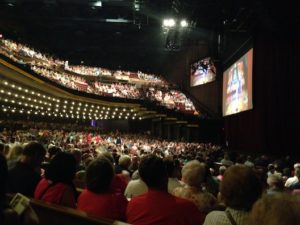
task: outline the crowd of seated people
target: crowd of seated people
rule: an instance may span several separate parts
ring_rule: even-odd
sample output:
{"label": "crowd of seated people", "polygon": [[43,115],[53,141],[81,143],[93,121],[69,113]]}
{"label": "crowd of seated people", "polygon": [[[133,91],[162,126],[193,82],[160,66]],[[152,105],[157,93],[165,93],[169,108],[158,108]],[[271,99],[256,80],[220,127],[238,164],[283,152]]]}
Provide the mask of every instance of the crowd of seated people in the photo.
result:
{"label": "crowd of seated people", "polygon": [[[51,58],[53,57],[48,56],[36,51],[35,50],[24,45],[10,40],[5,39],[1,39],[1,44],[2,42],[1,49],[1,53],[5,54],[5,55],[14,60],[14,59],[18,59],[19,60],[24,62],[22,63],[27,63],[39,66],[45,66],[49,68],[56,67],[60,65],[63,65],[64,63],[63,61],[56,59]],[[27,57],[29,58],[24,58]]]}
{"label": "crowd of seated people", "polygon": [[53,81],[59,84],[69,88],[81,91],[92,92],[89,87],[85,79],[84,78],[72,75],[68,75],[60,72],[55,72],[55,71],[43,68],[42,67],[32,66],[31,69],[38,74],[47,78],[48,79]]}
{"label": "crowd of seated people", "polygon": [[[82,66],[73,66],[69,65],[68,61],[66,61],[65,66],[65,70],[73,72],[78,74],[85,75],[94,76],[98,76],[103,75],[102,69],[99,67],[91,67],[80,65]],[[110,76],[113,74],[105,72],[104,75],[108,75]]]}
{"label": "crowd of seated people", "polygon": [[[279,159],[263,155],[246,156],[238,153],[226,152],[219,146],[210,144],[178,142],[171,142],[153,138],[147,135],[112,133],[103,133],[87,131],[54,129],[47,129],[47,124],[37,124],[34,128],[26,127],[22,129],[3,129],[0,135],[0,152],[10,163],[10,168],[5,179],[9,192],[19,192],[23,194],[43,201],[75,208],[97,217],[122,220],[134,224],[203,224],[207,225],[228,224],[236,224],[240,225],[255,224],[256,219],[261,224],[298,224],[296,223],[274,223],[273,216],[266,207],[272,206],[269,210],[280,215],[287,215],[290,221],[295,221],[289,217],[298,219],[297,212],[299,205],[300,181],[300,167],[296,160],[289,157]],[[22,153],[16,154],[11,153],[17,144]],[[289,208],[282,213],[279,208],[281,202]],[[264,213],[266,217],[261,216],[260,212]]]}
{"label": "crowd of seated people", "polygon": [[133,85],[117,83],[113,83],[109,84],[107,83],[95,82],[94,85],[95,86],[94,93],[104,96],[109,96],[123,98],[136,99],[140,99],[142,98],[141,91]]}
{"label": "crowd of seated people", "polygon": [[51,69],[59,68],[63,65],[63,69],[67,72],[71,72],[75,73],[79,75],[100,76],[104,75],[105,76],[118,76],[131,78],[130,77],[146,81],[153,81],[157,84],[164,84],[165,82],[161,77],[151,74],[146,74],[139,71],[135,73],[127,71],[123,71],[119,70],[113,71],[103,68],[97,67],[92,67],[81,65],[69,65],[68,61],[62,61],[54,58],[50,56],[47,56],[37,51],[22,44],[14,42],[14,41],[6,39],[1,39],[1,53],[2,53],[13,59],[20,57],[29,57],[22,59],[27,59],[26,62],[31,65],[48,67],[46,68]]}
{"label": "crowd of seated people", "polygon": [[157,89],[153,87],[150,87],[146,89],[145,93],[147,97],[148,98],[159,103],[159,104],[164,106],[170,109],[175,109],[179,111],[188,112],[197,112],[194,105],[191,100],[187,98],[187,96],[183,93],[177,90],[161,89]]}
{"label": "crowd of seated people", "polygon": [[152,81],[156,81],[163,82],[163,80],[157,76],[152,74],[148,74],[138,71],[137,75],[139,79],[147,80]]}
{"label": "crowd of seated people", "polygon": [[69,65],[67,60],[65,63],[64,69],[71,72],[75,73],[79,75],[94,76],[110,76],[114,77],[119,80],[129,80],[134,81],[132,82],[133,84],[136,80],[137,82],[142,81],[142,83],[149,84],[147,85],[151,84],[154,86],[162,86],[166,84],[166,81],[160,77],[156,75],[152,74],[147,74],[140,71],[136,72],[132,72],[120,70],[113,71],[106,69],[98,67],[92,67],[81,65]]}
{"label": "crowd of seated people", "polygon": [[[185,113],[197,115],[199,114],[191,100],[184,94],[180,91],[171,87],[166,81],[156,75],[143,73],[139,71],[135,73],[120,70],[112,71],[96,67],[90,67],[82,65],[74,66],[68,65],[68,60],[66,62],[48,57],[24,45],[16,43],[10,40],[0,39],[0,53],[10,58],[17,63],[26,64],[30,66],[31,70],[37,74],[68,88],[97,95],[133,99],[140,99],[153,101],[170,109]],[[108,83],[98,80],[100,79],[92,80],[87,79],[86,75],[97,76],[111,76],[117,79],[113,82]],[[125,81],[129,82],[120,84],[120,80]]]}

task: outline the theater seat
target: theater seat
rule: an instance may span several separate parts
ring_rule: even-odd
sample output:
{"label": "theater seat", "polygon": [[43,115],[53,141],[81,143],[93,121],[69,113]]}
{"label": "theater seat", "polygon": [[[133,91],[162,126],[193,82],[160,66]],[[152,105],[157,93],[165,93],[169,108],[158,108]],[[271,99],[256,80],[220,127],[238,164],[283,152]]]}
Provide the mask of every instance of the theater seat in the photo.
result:
{"label": "theater seat", "polygon": [[[40,221],[40,224],[45,225],[128,225],[128,224],[120,221],[116,221],[108,219],[102,218],[98,218],[94,216],[89,215],[84,212],[74,209],[45,202],[31,198],[30,203],[32,207],[38,216]],[[8,199],[11,199],[11,196],[8,196]]]}
{"label": "theater seat", "polygon": [[90,216],[83,212],[70,208],[43,202],[38,200],[32,199],[31,202],[32,207],[37,214],[40,220],[40,224],[47,225],[124,225],[127,224],[120,221],[115,221],[107,219],[94,217],[95,216]]}

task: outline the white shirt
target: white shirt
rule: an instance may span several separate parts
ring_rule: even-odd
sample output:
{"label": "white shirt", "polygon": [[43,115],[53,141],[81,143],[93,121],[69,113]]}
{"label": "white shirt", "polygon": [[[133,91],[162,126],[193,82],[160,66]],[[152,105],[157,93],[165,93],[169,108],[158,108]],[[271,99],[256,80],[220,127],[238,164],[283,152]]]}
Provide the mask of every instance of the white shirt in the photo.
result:
{"label": "white shirt", "polygon": [[141,179],[136,179],[138,180],[131,180],[128,184],[125,190],[124,194],[126,198],[131,198],[135,196],[141,195],[147,192],[148,191],[148,187],[147,186]]}
{"label": "white shirt", "polygon": [[285,183],[285,187],[289,187],[294,184],[298,182],[299,181],[297,177],[298,176],[293,176],[295,177],[291,177],[287,179]]}

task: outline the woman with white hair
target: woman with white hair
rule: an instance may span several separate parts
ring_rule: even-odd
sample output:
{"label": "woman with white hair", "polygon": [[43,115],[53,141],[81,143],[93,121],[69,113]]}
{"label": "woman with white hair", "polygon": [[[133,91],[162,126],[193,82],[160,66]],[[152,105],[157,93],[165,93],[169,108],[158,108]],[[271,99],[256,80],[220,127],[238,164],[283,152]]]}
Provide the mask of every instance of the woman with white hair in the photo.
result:
{"label": "woman with white hair", "polygon": [[279,194],[277,195],[266,195],[261,198],[256,202],[252,208],[250,215],[250,221],[249,225],[299,225],[300,217],[299,210],[300,212],[300,200],[299,196],[294,196],[292,197],[288,194]]}
{"label": "woman with white hair", "polygon": [[201,212],[207,213],[214,209],[216,205],[216,198],[212,194],[203,191],[202,186],[205,176],[205,164],[201,163],[197,160],[193,160],[186,163],[182,169],[182,180],[186,186],[182,187],[179,187],[174,190],[174,195],[191,201],[196,205]]}

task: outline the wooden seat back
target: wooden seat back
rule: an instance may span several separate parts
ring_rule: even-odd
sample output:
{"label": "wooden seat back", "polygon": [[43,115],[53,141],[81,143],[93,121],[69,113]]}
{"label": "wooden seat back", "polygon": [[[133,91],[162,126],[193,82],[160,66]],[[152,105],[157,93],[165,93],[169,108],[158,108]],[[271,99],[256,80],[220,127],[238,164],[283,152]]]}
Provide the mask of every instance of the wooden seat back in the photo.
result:
{"label": "wooden seat back", "polygon": [[[89,215],[86,213],[75,209],[45,202],[38,200],[34,199],[30,199],[30,205],[36,213],[40,221],[40,225],[128,225],[127,223],[103,218],[99,218],[94,216]],[[7,197],[10,199],[13,197],[9,194]]]}
{"label": "wooden seat back", "polygon": [[40,220],[40,225],[123,225],[128,224],[120,221],[116,221],[108,219],[95,217],[87,214],[84,212],[74,209],[66,207],[48,203],[39,200],[31,199],[31,205],[34,210],[37,214]]}

